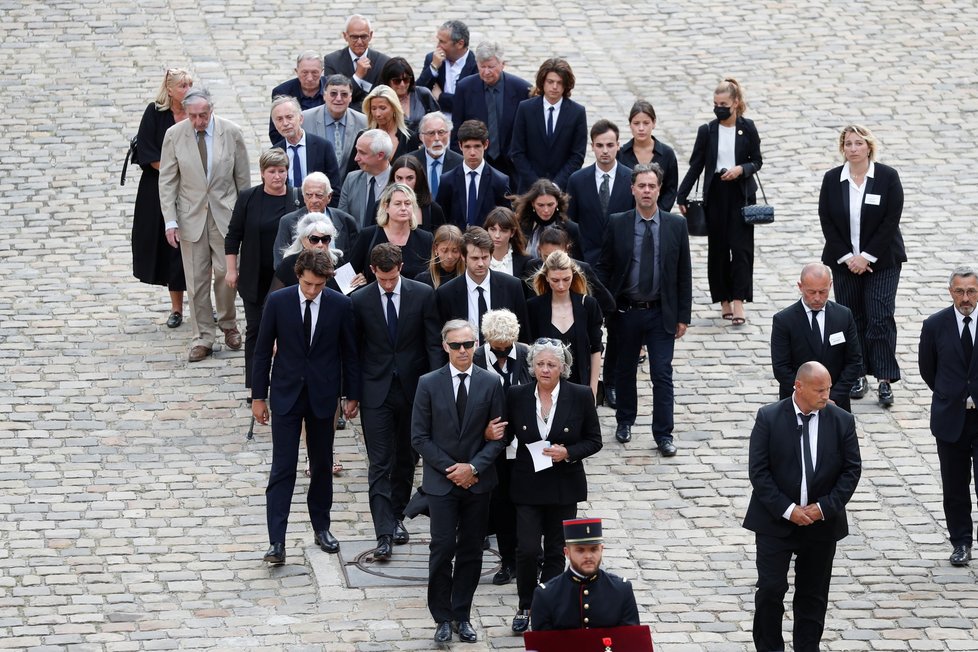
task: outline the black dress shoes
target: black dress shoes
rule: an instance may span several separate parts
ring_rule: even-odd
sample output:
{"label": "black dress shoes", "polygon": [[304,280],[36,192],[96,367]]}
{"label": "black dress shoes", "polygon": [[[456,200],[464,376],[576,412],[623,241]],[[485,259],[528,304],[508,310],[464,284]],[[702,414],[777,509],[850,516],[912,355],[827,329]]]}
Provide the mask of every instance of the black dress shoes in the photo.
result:
{"label": "black dress shoes", "polygon": [[866,377],[864,376],[859,378],[850,391],[850,399],[861,399],[868,391],[868,383]]}
{"label": "black dress shoes", "polygon": [[949,560],[952,566],[967,566],[972,559],[971,546],[963,545],[954,546],[954,548]]}
{"label": "black dress shoes", "polygon": [[475,631],[470,622],[470,621],[465,620],[458,622],[458,632],[460,641],[469,643],[473,643],[477,641],[477,636]]}
{"label": "black dress shoes", "polygon": [[629,442],[631,439],[631,431],[630,433],[631,426],[624,424],[619,423],[616,430],[615,436],[617,441],[623,444]]}
{"label": "black dress shoes", "polygon": [[315,543],[325,552],[332,554],[338,552],[340,545],[337,539],[327,530],[323,530],[315,533]]}
{"label": "black dress shoes", "polygon": [[677,448],[674,444],[672,440],[663,440],[656,445],[663,457],[670,457],[675,456],[677,452]]}
{"label": "black dress shoes", "polygon": [[613,409],[617,409],[617,397],[615,388],[606,386],[605,391],[605,403],[609,408]]}
{"label": "black dress shoes", "polygon": [[169,316],[166,323],[167,327],[172,329],[178,327],[182,324],[183,320],[182,314],[176,311],[172,311]]}
{"label": "black dress shoes", "polygon": [[397,545],[403,545],[408,543],[410,539],[410,536],[404,525],[402,520],[396,520],[393,532],[393,543]]}
{"label": "black dress shoes", "polygon": [[437,643],[441,643],[450,642],[452,639],[452,629],[451,622],[445,621],[438,624],[434,636],[434,641]]}
{"label": "black dress shoes", "polygon": [[378,545],[373,554],[374,560],[379,560],[386,561],[391,559],[393,550],[392,537],[389,535],[382,535],[378,540]]}
{"label": "black dress shoes", "polygon": [[509,584],[512,580],[514,576],[514,569],[510,566],[504,564],[498,572],[494,576],[492,580],[492,584],[499,586]]}
{"label": "black dress shoes", "polygon": [[885,381],[879,382],[878,393],[878,402],[881,407],[889,407],[893,405],[894,399],[892,390],[889,382]]}
{"label": "black dress shoes", "polygon": [[279,566],[285,564],[285,550],[284,543],[272,543],[265,555],[263,559],[264,561],[269,563],[273,566]]}
{"label": "black dress shoes", "polygon": [[530,618],[528,610],[518,610],[512,621],[511,629],[515,633],[523,633],[529,628]]}

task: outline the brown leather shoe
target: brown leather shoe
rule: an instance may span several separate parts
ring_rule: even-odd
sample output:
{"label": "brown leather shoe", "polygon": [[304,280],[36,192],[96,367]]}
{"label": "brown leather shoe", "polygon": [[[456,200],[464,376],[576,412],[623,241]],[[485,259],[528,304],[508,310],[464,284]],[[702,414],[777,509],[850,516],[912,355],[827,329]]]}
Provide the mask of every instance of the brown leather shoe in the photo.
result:
{"label": "brown leather shoe", "polygon": [[236,351],[241,349],[242,341],[240,333],[236,327],[233,327],[229,329],[222,329],[224,333],[226,346],[230,349]]}
{"label": "brown leather shoe", "polygon": [[203,360],[212,354],[212,349],[202,345],[196,345],[191,348],[188,358],[189,363],[198,362]]}

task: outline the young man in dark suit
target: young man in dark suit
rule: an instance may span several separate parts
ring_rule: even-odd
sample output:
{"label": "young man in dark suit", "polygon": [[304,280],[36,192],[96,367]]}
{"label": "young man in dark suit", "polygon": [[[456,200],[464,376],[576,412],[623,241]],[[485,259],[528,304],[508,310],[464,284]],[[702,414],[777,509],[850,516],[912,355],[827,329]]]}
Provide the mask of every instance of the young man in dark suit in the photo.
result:
{"label": "young man in dark suit", "polygon": [[795,555],[795,575],[793,649],[803,652],[817,652],[823,630],[836,543],[849,534],[845,507],[853,494],[861,474],[861,460],[853,416],[829,402],[831,376],[821,363],[810,361],[799,367],[792,397],[763,407],[758,411],[750,439],[749,458],[749,476],[753,490],[743,526],[755,533],[757,574],[753,638],[757,651],[785,650],[782,623],[789,565]]}
{"label": "young man in dark suit", "polygon": [[405,508],[412,494],[416,457],[410,443],[411,410],[419,376],[441,365],[441,346],[433,288],[400,276],[403,261],[400,248],[391,242],[376,245],[370,255],[370,267],[377,280],[353,294],[352,298],[363,381],[361,419],[368,458],[369,501],[378,543],[374,559],[390,559],[394,544],[407,544],[409,535],[403,524]]}
{"label": "young man in dark suit", "polygon": [[463,164],[442,174],[436,201],[443,210],[447,223],[454,224],[464,231],[467,226],[483,226],[487,213],[499,206],[510,207],[508,197],[510,191],[507,177],[490,166],[483,157],[489,144],[487,127],[481,122],[472,120],[461,125],[458,132],[459,143],[463,153]]}
{"label": "young man in dark suit", "polygon": [[340,177],[335,150],[331,144],[324,139],[307,132],[302,128],[303,116],[300,105],[295,98],[288,96],[279,96],[273,100],[271,112],[272,121],[281,136],[281,140],[277,141],[274,146],[286,151],[290,163],[289,176],[289,185],[300,189],[305,176],[313,172],[323,172],[329,179],[332,187],[339,187]]}
{"label": "young man in dark suit", "polygon": [[497,376],[473,365],[473,351],[477,343],[475,332],[468,322],[456,319],[447,322],[442,329],[443,348],[449,357],[449,364],[420,378],[414,402],[411,432],[413,445],[424,460],[422,488],[429,501],[431,535],[427,599],[429,609],[437,625],[434,641],[442,644],[451,640],[453,621],[463,642],[474,642],[478,639],[470,620],[471,605],[481,572],[483,549],[491,492],[496,483],[494,460],[505,448],[504,395]]}
{"label": "young man in dark suit", "polygon": [[850,391],[862,372],[862,355],[854,318],[849,309],[828,299],[832,284],[832,271],[822,263],[810,263],[803,268],[798,284],[802,299],[774,315],[771,339],[771,358],[773,370],[780,387],[780,399],[788,398],[793,392],[794,379],[798,369],[804,362],[815,360],[826,366],[833,380],[830,398],[837,406],[851,412]]}
{"label": "young man in dark suit", "polygon": [[[349,298],[324,286],[334,274],[331,258],[323,251],[305,250],[298,256],[295,268],[298,285],[273,292],[266,299],[253,362],[252,413],[260,424],[269,422],[269,407],[274,415],[272,426],[272,464],[266,494],[266,508],[270,547],[263,559],[273,565],[285,564],[285,540],[296,475],[300,434],[304,423],[311,475],[307,503],[317,545],[326,552],[336,553],[340,544],[329,531],[332,488],[333,419],[340,395],[340,380],[347,397],[345,416],[351,419],[357,415],[361,380],[356,344],[352,303]],[[275,364],[272,370],[273,351]]]}
{"label": "young man in dark suit", "polygon": [[978,480],[978,360],[975,354],[975,310],[978,303],[978,271],[971,267],[958,267],[952,273],[948,282],[953,305],[930,316],[923,324],[918,351],[918,363],[921,376],[933,393],[931,409],[930,428],[936,440],[941,473],[944,509],[949,537],[953,550],[949,560],[953,566],[967,566],[971,560],[974,535],[970,489],[972,471]]}

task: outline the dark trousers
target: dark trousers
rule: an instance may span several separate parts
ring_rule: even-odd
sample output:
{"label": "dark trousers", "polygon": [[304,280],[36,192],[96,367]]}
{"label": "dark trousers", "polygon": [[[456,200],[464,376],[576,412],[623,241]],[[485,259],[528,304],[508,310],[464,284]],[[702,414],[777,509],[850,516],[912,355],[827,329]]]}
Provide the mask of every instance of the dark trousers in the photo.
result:
{"label": "dark trousers", "polygon": [[307,496],[307,505],[314,532],[328,530],[330,526],[330,515],[333,493],[331,469],[334,433],[332,415],[322,419],[315,417],[308,397],[308,393],[304,388],[293,408],[286,414],[272,413],[272,464],[266,492],[266,515],[270,543],[284,543],[295,485],[301,427],[305,421],[307,450],[309,459],[311,477]]}
{"label": "dark trousers", "polygon": [[642,309],[617,313],[619,346],[615,385],[617,394],[616,420],[621,424],[633,425],[637,415],[637,361],[642,344],[646,346],[653,387],[653,409],[652,432],[656,442],[671,441],[674,424],[674,392],[672,374],[672,363],[676,336],[663,329],[661,308]]}
{"label": "dark trousers", "polygon": [[605,324],[607,335],[603,359],[602,379],[604,379],[605,389],[612,389],[616,387],[616,368],[617,364],[619,343],[618,342],[618,313],[611,313],[605,317]]}
{"label": "dark trousers", "polygon": [[413,490],[415,459],[410,440],[412,405],[404,394],[399,380],[395,377],[392,381],[387,397],[381,406],[374,408],[364,407],[360,410],[369,465],[368,473],[369,501],[376,536],[393,535],[395,521],[404,519],[403,513]]}
{"label": "dark trousers", "polygon": [[540,572],[539,581],[545,582],[561,574],[565,567],[563,524],[564,520],[577,518],[577,504],[565,505],[516,505],[517,517],[517,563],[516,572],[519,610],[530,609],[534,591],[538,582],[537,572],[542,540],[543,566]]}
{"label": "dark trousers", "polygon": [[436,622],[470,620],[471,605],[481,573],[483,553],[482,546],[487,526],[490,492],[476,494],[455,486],[444,496],[428,495],[430,517],[429,576],[427,596],[429,611]]}
{"label": "dark trousers", "polygon": [[954,546],[963,545],[972,546],[974,533],[972,517],[971,482],[973,472],[978,479],[978,410],[967,410],[962,434],[956,442],[948,442],[938,439],[937,446],[941,474],[943,495],[943,504],[950,542]]}
{"label": "dark trousers", "polygon": [[902,266],[899,264],[859,275],[854,274],[844,265],[833,265],[835,295],[836,301],[852,310],[862,349],[864,371],[878,379],[895,381],[900,379],[900,371],[895,353],[897,338],[897,330],[895,320],[895,303]]}
{"label": "dark trousers", "polygon": [[708,252],[707,271],[712,302],[738,300],[753,301],[752,288],[754,252],[754,227],[745,223],[740,210],[746,204],[740,179],[728,182],[720,180],[720,175],[716,175],[711,182],[705,208],[708,234]]}
{"label": "dark trousers", "polygon": [[757,652],[784,651],[785,645],[782,631],[784,608],[784,597],[788,589],[787,575],[792,556],[795,555],[795,592],[793,602],[793,647],[796,652],[817,652],[823,631],[836,542],[829,540],[812,540],[806,537],[803,528],[799,528],[790,536],[784,537],[756,534],[756,564],[758,576],[753,625],[753,638]]}
{"label": "dark trousers", "polygon": [[504,451],[494,461],[498,482],[491,495],[488,534],[496,534],[498,547],[503,567],[515,568],[516,559],[517,525],[516,509],[510,498],[510,481],[514,460],[508,460]]}

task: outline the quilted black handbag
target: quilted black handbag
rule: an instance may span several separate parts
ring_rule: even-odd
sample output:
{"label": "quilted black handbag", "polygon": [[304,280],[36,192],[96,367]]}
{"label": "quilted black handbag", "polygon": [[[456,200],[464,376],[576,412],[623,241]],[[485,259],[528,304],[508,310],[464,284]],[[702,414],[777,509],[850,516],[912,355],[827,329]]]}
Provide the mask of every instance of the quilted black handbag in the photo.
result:
{"label": "quilted black handbag", "polygon": [[741,213],[746,224],[753,225],[769,224],[774,222],[774,207],[768,204],[759,176],[755,173],[755,177],[762,194],[763,204],[748,205],[741,208]]}

